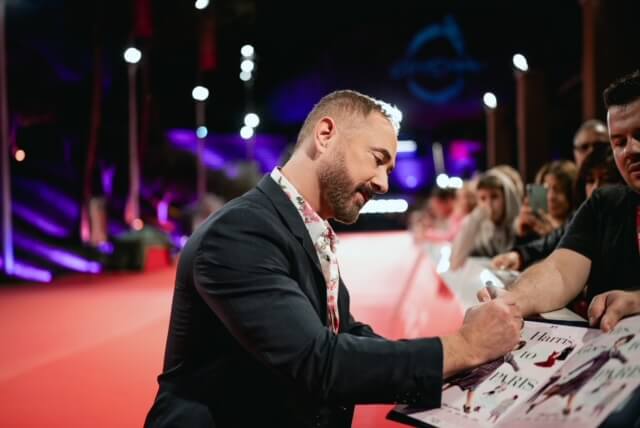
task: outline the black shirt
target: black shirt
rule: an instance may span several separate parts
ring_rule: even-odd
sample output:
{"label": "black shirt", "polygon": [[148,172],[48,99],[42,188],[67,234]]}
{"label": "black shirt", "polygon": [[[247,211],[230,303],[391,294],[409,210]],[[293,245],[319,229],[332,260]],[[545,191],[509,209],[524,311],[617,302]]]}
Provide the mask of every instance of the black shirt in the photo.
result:
{"label": "black shirt", "polygon": [[588,301],[598,294],[615,289],[640,289],[640,256],[638,246],[636,219],[636,211],[640,203],[640,195],[627,186],[617,185],[599,189],[580,207],[558,247],[573,250],[590,259],[592,263],[588,280],[587,297]]}
{"label": "black shirt", "polygon": [[535,263],[544,259],[554,251],[564,235],[571,219],[569,219],[559,227],[555,229],[550,233],[546,235],[528,243],[514,247],[513,251],[519,253],[522,262],[521,269],[524,269]]}

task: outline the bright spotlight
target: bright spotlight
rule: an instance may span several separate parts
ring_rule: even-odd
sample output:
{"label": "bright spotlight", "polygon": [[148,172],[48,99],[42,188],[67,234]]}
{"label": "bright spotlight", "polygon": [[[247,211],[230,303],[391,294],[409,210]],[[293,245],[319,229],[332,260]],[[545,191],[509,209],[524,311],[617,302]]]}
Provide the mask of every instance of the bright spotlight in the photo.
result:
{"label": "bright spotlight", "polygon": [[528,71],[528,64],[527,59],[523,55],[518,53],[513,56],[513,65],[519,70],[524,72]]}
{"label": "bright spotlight", "polygon": [[437,176],[436,181],[437,186],[441,188],[445,188],[449,187],[450,180],[448,175],[443,173]]}
{"label": "bright spotlight", "polygon": [[252,127],[248,126],[243,126],[240,131],[240,135],[243,139],[247,140],[253,137],[254,133],[254,129]]}
{"label": "bright spotlight", "polygon": [[402,199],[372,199],[367,202],[362,208],[360,212],[362,214],[379,214],[398,213],[402,213],[406,212],[408,208],[408,204],[406,200]]}
{"label": "bright spotlight", "polygon": [[244,124],[249,127],[254,128],[258,126],[260,122],[260,119],[258,115],[254,113],[249,113],[245,116],[244,120]]}
{"label": "bright spotlight", "polygon": [[124,58],[127,63],[134,64],[138,63],[141,59],[142,55],[140,50],[134,47],[130,47],[125,50],[124,54]]}
{"label": "bright spotlight", "polygon": [[459,177],[450,177],[449,182],[449,187],[452,188],[457,189],[461,189],[463,186],[463,180]]}
{"label": "bright spotlight", "polygon": [[209,4],[209,0],[196,0],[195,4],[195,8],[199,10],[202,10],[206,8]]}
{"label": "bright spotlight", "polygon": [[24,161],[26,157],[26,153],[24,150],[20,149],[18,149],[15,153],[15,157],[16,161],[20,162]]}
{"label": "bright spotlight", "polygon": [[485,106],[491,109],[495,109],[497,106],[497,100],[496,96],[492,93],[488,92],[484,94],[483,99]]}
{"label": "bright spotlight", "polygon": [[192,96],[194,100],[199,101],[206,101],[209,95],[209,91],[206,87],[202,86],[196,86],[192,91]]}
{"label": "bright spotlight", "polygon": [[196,133],[197,137],[201,139],[206,138],[206,137],[208,134],[208,130],[206,126],[200,126],[196,129]]}
{"label": "bright spotlight", "polygon": [[242,80],[244,82],[250,81],[252,77],[252,73],[251,72],[241,71],[239,75],[241,81]]}
{"label": "bright spotlight", "polygon": [[399,140],[398,143],[398,147],[397,152],[400,153],[411,153],[416,152],[417,148],[417,143],[413,140]]}
{"label": "bright spotlight", "polygon": [[255,66],[255,64],[253,60],[249,59],[244,59],[241,63],[240,67],[242,71],[248,72],[250,73],[254,70]]}
{"label": "bright spotlight", "polygon": [[246,58],[249,58],[254,56],[255,50],[253,46],[249,44],[245,44],[241,49],[241,55]]}

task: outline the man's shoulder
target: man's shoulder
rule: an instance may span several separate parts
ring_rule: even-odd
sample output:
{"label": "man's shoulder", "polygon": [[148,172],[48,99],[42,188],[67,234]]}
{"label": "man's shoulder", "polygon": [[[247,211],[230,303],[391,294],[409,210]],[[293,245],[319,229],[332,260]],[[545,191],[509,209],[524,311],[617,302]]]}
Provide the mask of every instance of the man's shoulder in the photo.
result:
{"label": "man's shoulder", "polygon": [[239,197],[230,201],[207,221],[205,227],[209,228],[224,224],[234,224],[238,223],[247,225],[247,223],[273,223],[276,217],[276,210],[265,195],[255,188]]}
{"label": "man's shoulder", "polygon": [[593,201],[596,206],[601,206],[604,208],[619,208],[626,205],[627,201],[635,196],[633,191],[626,185],[619,184],[621,185],[605,186],[595,191],[592,196]]}

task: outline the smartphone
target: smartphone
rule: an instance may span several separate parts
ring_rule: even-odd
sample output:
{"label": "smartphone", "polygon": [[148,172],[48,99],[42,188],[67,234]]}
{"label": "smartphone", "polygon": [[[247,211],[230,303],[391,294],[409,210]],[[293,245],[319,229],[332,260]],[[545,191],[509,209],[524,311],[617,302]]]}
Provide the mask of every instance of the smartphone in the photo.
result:
{"label": "smartphone", "polygon": [[547,202],[547,190],[544,186],[536,184],[527,184],[527,193],[530,207],[532,208],[535,213],[542,211],[546,212],[548,211]]}

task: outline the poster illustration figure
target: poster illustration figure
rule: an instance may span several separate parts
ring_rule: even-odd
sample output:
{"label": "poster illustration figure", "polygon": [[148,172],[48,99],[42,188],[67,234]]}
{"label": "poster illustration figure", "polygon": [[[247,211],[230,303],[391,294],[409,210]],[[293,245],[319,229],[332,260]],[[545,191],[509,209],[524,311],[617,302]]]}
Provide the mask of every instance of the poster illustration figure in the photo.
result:
{"label": "poster illustration figure", "polygon": [[473,396],[476,388],[496,371],[501,366],[506,363],[512,366],[514,371],[519,371],[519,367],[514,358],[512,352],[522,349],[526,345],[526,341],[520,341],[512,351],[501,357],[490,362],[486,363],[471,370],[464,371],[446,379],[444,382],[443,392],[455,386],[466,392],[466,401],[462,408],[465,413],[470,413],[473,405]]}
{"label": "poster illustration figure", "polygon": [[620,352],[619,348],[629,342],[634,338],[635,334],[632,334],[621,337],[615,341],[611,349],[605,350],[576,368],[570,373],[570,375],[584,368],[585,368],[574,377],[564,382],[555,384],[542,393],[543,398],[537,402],[533,402],[529,407],[525,413],[531,412],[536,407],[555,396],[566,397],[567,399],[566,404],[562,412],[565,415],[569,415],[572,410],[573,401],[576,395],[584,385],[588,383],[605,364],[613,359],[617,359],[623,364],[627,364],[627,358]]}
{"label": "poster illustration figure", "polygon": [[622,384],[620,387],[613,390],[604,396],[604,398],[597,403],[592,412],[592,416],[599,416],[607,406],[611,402],[626,388],[627,384]]}
{"label": "poster illustration figure", "polygon": [[497,422],[498,418],[504,414],[518,399],[518,395],[514,395],[513,397],[510,397],[503,400],[493,409],[491,411],[488,420],[489,421]]}

